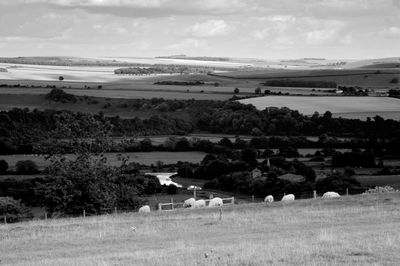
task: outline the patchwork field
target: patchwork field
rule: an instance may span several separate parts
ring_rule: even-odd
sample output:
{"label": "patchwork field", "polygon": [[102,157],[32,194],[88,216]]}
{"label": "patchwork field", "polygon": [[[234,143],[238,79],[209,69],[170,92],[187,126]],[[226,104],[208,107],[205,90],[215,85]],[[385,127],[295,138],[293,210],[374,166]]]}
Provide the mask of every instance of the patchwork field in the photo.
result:
{"label": "patchwork field", "polygon": [[262,110],[268,107],[287,107],[291,109],[296,110],[306,115],[311,115],[315,112],[319,112],[321,114],[329,110],[334,116],[338,117],[357,118],[364,119],[367,117],[373,117],[378,114],[385,118],[400,119],[400,99],[385,97],[347,97],[343,96],[331,97],[312,97],[290,96],[267,96],[263,97],[251,98],[248,99],[240,100],[241,103],[254,105],[257,109]]}
{"label": "patchwork field", "polygon": [[133,265],[175,265],[328,265],[397,265],[400,258],[398,247],[400,243],[400,194],[390,194],[344,197],[334,200],[299,200],[290,204],[274,203],[268,207],[263,204],[244,204],[223,208],[221,219],[218,209],[181,210],[158,212],[142,215],[135,213],[80,218],[25,222],[16,224],[0,225],[0,257],[2,265]]}

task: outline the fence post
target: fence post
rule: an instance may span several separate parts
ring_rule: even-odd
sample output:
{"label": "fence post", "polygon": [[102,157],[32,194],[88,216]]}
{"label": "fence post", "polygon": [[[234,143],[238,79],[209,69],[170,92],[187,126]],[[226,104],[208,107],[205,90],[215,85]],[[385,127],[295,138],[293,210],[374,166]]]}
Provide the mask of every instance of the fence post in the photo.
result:
{"label": "fence post", "polygon": [[232,204],[233,206],[235,202],[235,198],[234,197],[230,198],[232,199]]}
{"label": "fence post", "polygon": [[4,219],[4,224],[7,224],[7,218],[5,214]]}
{"label": "fence post", "polygon": [[174,202],[172,197],[171,199],[171,203],[172,211],[174,208]]}
{"label": "fence post", "polygon": [[86,213],[84,209],[83,211],[83,217],[85,218],[86,217]]}
{"label": "fence post", "polygon": [[222,220],[222,208],[220,208],[219,211],[219,220]]}
{"label": "fence post", "polygon": [[162,209],[161,203],[158,203],[158,210],[161,211]]}
{"label": "fence post", "polygon": [[349,191],[347,187],[346,189],[346,196],[348,196],[349,195]]}
{"label": "fence post", "polygon": [[315,189],[313,192],[313,198],[316,199],[317,197],[317,193]]}
{"label": "fence post", "polygon": [[252,201],[254,204],[254,195],[252,195]]}
{"label": "fence post", "polygon": [[47,212],[45,212],[45,220],[47,220]]}
{"label": "fence post", "polygon": [[194,187],[193,192],[193,196],[196,201],[196,187]]}
{"label": "fence post", "polygon": [[117,207],[114,208],[114,213],[117,214]]}

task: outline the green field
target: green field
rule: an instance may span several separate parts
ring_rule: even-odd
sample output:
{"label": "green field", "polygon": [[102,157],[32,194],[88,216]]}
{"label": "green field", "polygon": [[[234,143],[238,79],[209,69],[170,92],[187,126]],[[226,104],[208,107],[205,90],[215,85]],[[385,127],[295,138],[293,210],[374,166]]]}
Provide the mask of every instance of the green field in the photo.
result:
{"label": "green field", "polygon": [[[146,165],[156,165],[157,161],[161,161],[165,164],[174,164],[180,161],[185,161],[195,163],[199,163],[204,157],[206,153],[200,152],[196,152],[141,152],[123,153],[124,156],[129,156],[129,162],[134,162]],[[43,169],[51,163],[41,155],[26,155],[18,154],[14,155],[0,155],[0,160],[6,160],[12,169],[18,161],[23,160],[32,160],[38,165],[39,169]],[[118,153],[107,153],[106,156],[110,165],[118,166],[121,162],[117,158]],[[66,157],[71,159],[75,156],[67,154]]]}
{"label": "green field", "polygon": [[98,216],[94,217],[25,222],[16,224],[0,225],[0,245],[1,263],[5,265],[180,265],[346,265],[397,265],[400,259],[398,248],[400,244],[400,194],[389,194],[345,197],[335,200],[299,200],[290,204],[274,203],[269,207],[262,204],[245,204],[223,208],[221,221],[218,209],[182,210],[156,212],[145,215],[134,213]]}
{"label": "green field", "polygon": [[366,119],[368,117],[374,117],[376,114],[388,119],[400,119],[400,100],[395,98],[383,97],[352,97],[348,96],[326,97],[284,96],[265,96],[263,97],[251,98],[243,100],[240,100],[241,103],[254,105],[257,109],[262,110],[268,107],[287,107],[294,110],[297,110],[301,113],[307,115],[311,115],[315,112],[322,114],[329,110],[334,116],[339,117]]}

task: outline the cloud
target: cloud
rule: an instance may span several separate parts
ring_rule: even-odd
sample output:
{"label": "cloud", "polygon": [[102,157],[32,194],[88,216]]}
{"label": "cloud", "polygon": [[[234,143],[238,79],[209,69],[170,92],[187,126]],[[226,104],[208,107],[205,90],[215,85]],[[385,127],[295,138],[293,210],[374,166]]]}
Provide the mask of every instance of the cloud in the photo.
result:
{"label": "cloud", "polygon": [[209,47],[207,41],[203,40],[196,39],[192,38],[187,38],[189,39],[185,39],[177,43],[168,45],[167,48],[169,50],[184,51],[190,49],[205,49]]}
{"label": "cloud", "polygon": [[224,20],[208,20],[208,21],[201,23],[197,23],[192,26],[188,29],[188,32],[192,35],[196,37],[213,37],[218,36],[225,35],[234,30],[233,29],[233,28],[227,24]]}
{"label": "cloud", "polygon": [[380,35],[384,37],[395,38],[395,37],[400,38],[400,28],[398,27],[393,27],[395,26],[384,29],[380,32]]}

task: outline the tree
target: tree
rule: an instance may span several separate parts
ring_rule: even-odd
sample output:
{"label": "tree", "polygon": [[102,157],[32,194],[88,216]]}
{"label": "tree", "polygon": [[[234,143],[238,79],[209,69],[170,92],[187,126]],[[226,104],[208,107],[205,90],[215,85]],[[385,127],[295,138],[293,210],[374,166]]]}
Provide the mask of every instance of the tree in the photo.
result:
{"label": "tree", "polygon": [[261,88],[257,87],[255,90],[255,94],[257,94],[257,95],[261,94]]}
{"label": "tree", "polygon": [[18,161],[15,166],[16,171],[18,174],[22,174],[26,175],[35,174],[39,173],[38,167],[37,167],[36,163],[30,160],[24,160],[22,161]]}
{"label": "tree", "polygon": [[4,160],[0,160],[0,174],[5,174],[7,171],[9,166],[7,162]]}
{"label": "tree", "polygon": [[234,91],[235,94],[238,94],[240,92],[239,88],[235,88]]}
{"label": "tree", "polygon": [[59,79],[58,77],[59,81],[63,81],[64,79],[64,77],[63,76],[59,76]]}
{"label": "tree", "polygon": [[173,195],[171,194],[177,194],[177,188],[174,184],[170,184],[169,186],[168,184],[167,190],[167,194]]}
{"label": "tree", "polygon": [[399,78],[398,77],[394,77],[390,82],[390,83],[397,84],[399,83]]}
{"label": "tree", "polygon": [[16,200],[10,197],[0,197],[0,216],[5,216],[8,223],[9,222],[16,222],[20,220],[20,219],[24,217],[30,218],[33,216],[32,215],[26,207],[18,200]]}

